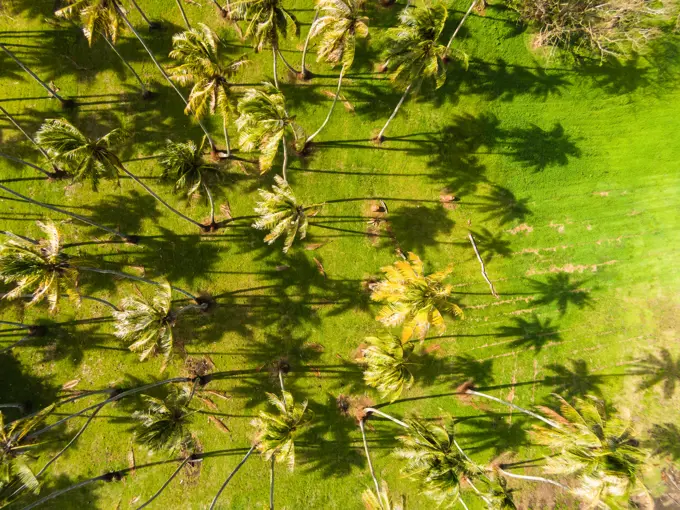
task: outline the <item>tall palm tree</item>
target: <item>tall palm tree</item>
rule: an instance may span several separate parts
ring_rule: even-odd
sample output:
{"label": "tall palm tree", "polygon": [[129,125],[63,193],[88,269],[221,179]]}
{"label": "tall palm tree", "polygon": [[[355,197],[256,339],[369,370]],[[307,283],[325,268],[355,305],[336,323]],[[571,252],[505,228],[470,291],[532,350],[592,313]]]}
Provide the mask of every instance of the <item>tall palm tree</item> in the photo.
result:
{"label": "tall palm tree", "polygon": [[364,373],[364,382],[378,390],[382,398],[387,398],[393,401],[400,396],[404,388],[408,388],[413,384],[414,378],[408,367],[409,363],[409,358],[413,351],[413,342],[409,341],[404,343],[398,338],[390,334],[384,334],[377,337],[368,337],[364,340],[369,344],[363,351],[363,361],[367,364]]}
{"label": "tall palm tree", "polygon": [[170,53],[170,57],[179,61],[178,65],[170,69],[170,77],[182,85],[193,85],[188,101],[185,113],[193,112],[198,119],[209,113],[214,115],[217,111],[222,116],[223,130],[226,146],[226,157],[232,156],[227,126],[236,112],[236,102],[230,81],[248,61],[243,57],[233,60],[225,60],[220,54],[220,41],[216,34],[204,24],[200,24],[198,28],[173,35],[173,49]]}
{"label": "tall palm tree", "polygon": [[401,339],[405,342],[412,338],[425,339],[431,325],[443,332],[446,328],[442,314],[448,312],[460,316],[463,312],[451,299],[453,285],[445,285],[441,283],[452,271],[451,266],[440,272],[424,276],[422,259],[412,253],[408,253],[408,261],[398,261],[381,269],[385,274],[385,279],[376,284],[371,295],[372,300],[385,302],[376,319],[387,326],[403,325]]}
{"label": "tall palm tree", "polygon": [[71,20],[78,19],[82,24],[84,34],[91,48],[98,35],[102,37],[111,49],[131,72],[140,85],[143,98],[149,98],[150,94],[142,79],[129,62],[118,51],[115,46],[119,35],[121,18],[114,2],[106,0],[66,0],[66,6],[56,11],[55,16]]}
{"label": "tall palm tree", "polygon": [[221,174],[218,166],[205,161],[203,154],[205,142],[205,137],[199,146],[193,142],[173,142],[168,140],[165,147],[161,152],[159,162],[163,170],[162,179],[174,181],[174,188],[176,192],[185,190],[187,197],[205,190],[210,206],[210,222],[209,227],[211,231],[217,230],[220,225],[215,222],[215,209],[209,182],[220,178]]}
{"label": "tall palm tree", "polygon": [[120,171],[125,174],[168,209],[184,220],[198,227],[203,231],[207,231],[208,227],[188,217],[172,207],[125,167],[115,152],[113,147],[126,135],[122,129],[114,129],[105,135],[95,139],[89,138],[65,119],[48,119],[41,127],[37,134],[37,139],[46,149],[49,154],[55,159],[69,165],[70,171],[76,180],[89,180],[96,191],[100,178],[117,179]]}
{"label": "tall palm tree", "polygon": [[394,70],[390,78],[398,85],[405,87],[404,92],[397,106],[377,137],[378,142],[384,141],[384,133],[395,116],[411,90],[417,90],[425,79],[434,79],[436,89],[441,87],[446,79],[446,69],[444,61],[447,51],[446,47],[437,42],[444,28],[447,16],[447,8],[442,4],[436,4],[430,7],[404,9],[399,17],[400,21],[400,26],[388,30],[388,39],[385,56]]}
{"label": "tall palm tree", "polygon": [[259,150],[260,154],[259,161],[260,171],[263,173],[271,169],[275,157],[278,151],[279,145],[283,145],[283,156],[282,175],[285,181],[288,156],[285,132],[290,131],[298,148],[304,140],[304,131],[287,112],[283,95],[272,83],[264,82],[263,90],[249,89],[239,101],[238,108],[240,115],[235,122],[239,132],[239,144],[244,151],[249,152]]}
{"label": "tall palm tree", "polygon": [[327,117],[317,131],[308,137],[304,144],[310,143],[327,125],[338,99],[344,74],[352,65],[354,58],[357,38],[364,38],[368,36],[368,18],[361,15],[364,0],[318,0],[317,9],[323,15],[316,19],[310,30],[311,37],[321,37],[321,42],[317,52],[318,60],[324,60],[332,66],[342,64],[339,76],[337,90]]}
{"label": "tall palm tree", "polygon": [[278,89],[277,60],[279,56],[292,73],[298,73],[286,60],[280,52],[280,37],[286,38],[290,32],[299,35],[299,28],[298,23],[294,15],[282,6],[282,0],[243,0],[239,6],[242,11],[240,17],[246,21],[247,25],[244,36],[253,38],[254,47],[258,52],[268,45],[272,47],[274,82]]}
{"label": "tall palm tree", "polygon": [[260,230],[270,230],[263,240],[270,245],[281,236],[286,235],[282,252],[287,253],[297,236],[303,240],[306,236],[309,216],[318,213],[323,204],[317,204],[309,206],[305,206],[299,203],[289,185],[285,179],[277,175],[274,178],[276,183],[271,191],[259,189],[261,199],[256,205],[255,212],[259,217],[253,224],[253,228]]}

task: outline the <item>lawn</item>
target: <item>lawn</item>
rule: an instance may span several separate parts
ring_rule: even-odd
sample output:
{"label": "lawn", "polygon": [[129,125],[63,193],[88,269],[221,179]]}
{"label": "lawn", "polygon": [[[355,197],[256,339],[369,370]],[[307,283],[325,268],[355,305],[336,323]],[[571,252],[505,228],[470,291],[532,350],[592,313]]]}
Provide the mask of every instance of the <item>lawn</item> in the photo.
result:
{"label": "lawn", "polygon": [[[135,246],[54,213],[46,216],[59,223],[69,253],[104,267],[167,280],[180,287],[212,294],[218,304],[207,314],[190,314],[177,325],[178,351],[163,373],[161,357],[143,362],[115,337],[109,308],[87,300],[78,308],[64,299],[53,316],[44,305],[26,308],[18,301],[1,303],[0,320],[64,322],[62,333],[0,355],[0,402],[31,402],[37,410],[64,394],[62,384],[78,379],[77,390],[153,381],[186,374],[186,359],[211,359],[220,375],[207,386],[229,398],[213,398],[218,410],[203,406],[192,422],[204,452],[217,452],[203,460],[199,473],[182,473],[151,506],[178,509],[204,509],[252,442],[251,420],[266,406],[266,393],[279,390],[268,366],[283,355],[291,365],[285,384],[298,400],[308,399],[315,421],[298,440],[296,469],[276,468],[276,499],[278,508],[362,508],[360,493],[371,484],[358,427],[336,409],[339,394],[366,395],[379,403],[378,393],[365,385],[355,355],[364,338],[380,330],[365,283],[398,258],[394,249],[417,253],[432,272],[453,264],[452,283],[464,318],[447,317],[446,333],[427,337],[413,367],[417,383],[386,409],[395,416],[418,415],[432,420],[448,414],[460,418],[459,439],[476,461],[486,462],[509,450],[517,461],[543,455],[528,435],[532,421],[501,406],[473,406],[455,397],[455,387],[472,377],[487,392],[525,407],[554,404],[553,391],[569,398],[593,393],[632,413],[644,439],[652,425],[680,420],[680,395],[659,385],[640,390],[641,378],[628,373],[635,359],[665,348],[677,359],[679,302],[680,108],[680,42],[671,39],[651,46],[649,54],[622,63],[571,65],[532,48],[533,34],[518,26],[509,12],[494,4],[469,18],[455,45],[469,54],[469,68],[451,64],[445,86],[408,99],[379,146],[371,141],[402,95],[377,68],[386,28],[396,25],[399,6],[382,9],[375,0],[367,5],[371,40],[357,44],[356,61],[343,84],[343,100],[307,157],[291,156],[288,181],[305,204],[327,202],[321,213],[310,220],[308,238],[283,255],[280,241],[268,247],[250,226],[258,188],[269,188],[282,160],[261,177],[250,166],[227,165],[228,177],[215,193],[218,205],[228,204],[235,221],[216,233],[202,235],[157,204],[129,179],[102,183],[97,193],[86,184],[46,180],[32,169],[0,160],[1,183],[32,198],[68,209],[142,238]],[[155,93],[150,101],[140,98],[136,82],[102,40],[90,48],[76,25],[54,19],[51,0],[10,0],[0,5],[0,39],[46,81],[53,80],[62,95],[76,99],[80,107],[66,112],[5,55],[0,55],[0,103],[33,134],[46,118],[64,117],[92,135],[123,125],[132,134],[120,152],[126,166],[180,210],[199,221],[209,216],[206,202],[173,194],[172,185],[160,181],[156,155],[166,140],[201,140],[201,130],[128,31],[117,46]],[[133,399],[105,408],[69,452],[52,466],[40,495],[136,462],[137,471],[120,483],[93,484],[43,505],[44,509],[135,508],[149,497],[177,467],[164,453],[152,454],[134,442],[131,414],[139,403]],[[279,66],[279,81],[291,114],[311,134],[326,117],[339,71],[316,61],[313,46],[307,61],[314,79],[300,82]],[[371,420],[368,436],[376,472],[411,509],[433,507],[414,483],[400,475],[400,462],[389,456],[399,430],[387,421]],[[215,11],[210,1],[184,4],[191,23],[206,22],[222,36],[228,56],[246,55],[251,62],[239,79],[244,89],[272,78],[270,52],[256,54]],[[252,456],[220,499],[220,508],[267,508],[269,483],[268,463]],[[158,58],[167,65],[172,35],[184,27],[174,0],[140,0],[150,18],[162,20],[163,30],[149,32],[134,9],[129,15]],[[0,229],[36,237],[45,211],[1,194]],[[101,274],[80,282],[81,292],[117,303],[137,289],[149,295],[153,289]],[[520,484],[519,503],[530,508],[576,508],[576,503],[558,492]],[[284,55],[296,68],[314,12],[311,0],[285,1],[301,22],[302,38],[284,41]],[[4,118],[0,122],[0,150],[41,165],[41,157]],[[85,423],[77,418],[58,430],[39,457],[39,466]],[[367,236],[371,207],[381,198],[388,207],[388,225]],[[467,236],[472,231],[499,297],[492,297]],[[469,4],[458,0],[451,4],[445,34],[450,34]],[[646,480],[655,496],[665,491],[657,469],[649,469]],[[0,347],[20,338],[3,326]],[[209,121],[212,134],[221,143],[221,121]],[[442,195],[456,195],[456,202],[442,202]],[[79,407],[58,408],[57,415]]]}

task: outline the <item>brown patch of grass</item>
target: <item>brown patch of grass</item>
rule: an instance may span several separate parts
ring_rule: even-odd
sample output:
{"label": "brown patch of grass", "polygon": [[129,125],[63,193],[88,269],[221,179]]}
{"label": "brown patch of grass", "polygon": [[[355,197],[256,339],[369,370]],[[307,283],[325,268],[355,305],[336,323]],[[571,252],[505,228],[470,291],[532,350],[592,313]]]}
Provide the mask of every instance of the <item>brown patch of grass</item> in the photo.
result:
{"label": "brown patch of grass", "polygon": [[517,226],[512,229],[508,230],[506,230],[506,232],[512,235],[517,235],[517,234],[522,232],[529,233],[533,231],[533,227],[525,223],[522,224]]}

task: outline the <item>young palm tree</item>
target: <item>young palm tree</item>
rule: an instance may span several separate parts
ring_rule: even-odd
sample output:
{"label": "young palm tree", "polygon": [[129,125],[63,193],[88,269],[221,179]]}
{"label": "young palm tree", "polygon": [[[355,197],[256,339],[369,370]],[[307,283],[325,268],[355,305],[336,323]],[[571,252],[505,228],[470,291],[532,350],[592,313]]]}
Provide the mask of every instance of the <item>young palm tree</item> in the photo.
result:
{"label": "young palm tree", "polygon": [[78,272],[70,264],[67,257],[61,251],[61,245],[59,232],[53,223],[37,222],[38,226],[46,233],[47,238],[38,242],[12,236],[0,246],[0,280],[6,283],[15,284],[15,287],[4,295],[4,299],[16,299],[32,293],[31,305],[47,299],[51,313],[56,311],[59,298],[62,292],[79,303],[78,278]]}
{"label": "young palm tree", "polygon": [[260,171],[264,173],[271,169],[275,157],[278,151],[279,145],[283,145],[283,157],[282,174],[285,181],[288,157],[285,133],[287,129],[292,133],[296,146],[300,146],[304,139],[304,130],[295,122],[295,118],[289,116],[285,106],[285,99],[282,93],[270,83],[264,82],[263,90],[249,89],[239,101],[238,108],[240,115],[236,122],[239,133],[239,143],[242,149],[248,153],[258,149],[260,153],[259,161]]}
{"label": "young palm tree", "polygon": [[280,36],[286,38],[290,32],[299,35],[299,28],[296,18],[286,9],[282,5],[282,0],[243,0],[239,6],[242,12],[239,16],[247,22],[247,27],[243,37],[251,37],[254,43],[254,47],[258,52],[268,45],[272,47],[274,82],[278,89],[277,66],[277,60],[279,56],[292,73],[298,73],[284,58],[279,48]]}
{"label": "young palm tree", "polygon": [[408,367],[408,360],[413,351],[413,342],[409,341],[404,343],[398,338],[390,334],[384,334],[377,337],[366,337],[368,347],[363,350],[363,360],[367,365],[364,371],[364,379],[367,384],[377,389],[383,399],[389,399],[393,401],[400,396],[404,388],[408,388],[413,384],[414,378]]}
{"label": "young palm tree", "polygon": [[248,61],[243,57],[233,60],[224,61],[219,51],[220,41],[216,34],[204,24],[200,24],[198,29],[194,29],[177,34],[173,36],[173,49],[170,53],[171,58],[178,60],[180,64],[170,69],[171,78],[182,85],[193,85],[188,101],[185,113],[193,112],[198,119],[209,113],[214,115],[217,111],[222,117],[227,157],[231,157],[231,150],[227,127],[236,111],[236,102],[230,81]]}
{"label": "young palm tree", "polygon": [[363,5],[363,0],[319,0],[317,4],[318,11],[323,15],[316,19],[310,30],[311,37],[321,37],[321,42],[317,54],[319,60],[324,60],[333,66],[338,64],[342,65],[339,76],[337,90],[327,117],[317,131],[307,138],[305,144],[310,143],[327,125],[338,99],[344,74],[351,66],[354,59],[356,43],[356,38],[364,38],[368,36],[368,18],[360,15]]}
{"label": "young palm tree", "polygon": [[412,253],[408,253],[408,261],[396,261],[393,266],[386,266],[381,269],[385,274],[385,279],[376,284],[371,295],[372,300],[385,302],[376,319],[388,326],[403,324],[402,341],[406,342],[412,338],[425,339],[431,325],[443,332],[446,328],[442,314],[446,312],[461,316],[463,311],[451,300],[452,286],[441,283],[453,270],[449,267],[440,272],[425,276],[423,272],[423,264],[419,257]]}
{"label": "young palm tree", "polygon": [[444,60],[448,48],[438,43],[439,36],[443,30],[447,16],[447,8],[442,4],[437,4],[431,7],[404,9],[399,17],[400,21],[400,26],[388,30],[389,39],[385,56],[394,70],[391,76],[392,81],[405,88],[404,93],[392,114],[376,138],[381,143],[384,139],[384,133],[395,116],[411,90],[416,90],[425,79],[434,79],[436,88],[442,87],[446,78],[446,69]]}
{"label": "young palm tree", "polygon": [[323,204],[318,204],[307,206],[299,204],[286,180],[278,175],[274,177],[276,183],[271,191],[259,190],[261,201],[256,204],[255,212],[260,218],[251,226],[259,230],[270,230],[263,240],[270,245],[281,236],[286,235],[282,252],[287,253],[297,236],[303,240],[306,236],[309,216],[317,214]]}
{"label": "young palm tree", "polygon": [[221,177],[220,170],[217,165],[206,163],[203,154],[205,142],[205,137],[199,146],[192,142],[173,142],[168,140],[165,147],[160,154],[159,162],[163,170],[162,179],[174,181],[174,188],[176,192],[185,190],[187,197],[205,190],[210,206],[210,222],[209,227],[212,232],[220,227],[215,221],[215,211],[213,198],[208,183]]}
{"label": "young palm tree", "polygon": [[66,0],[66,6],[55,12],[55,16],[71,20],[78,19],[82,24],[84,33],[90,48],[98,35],[102,37],[117,56],[131,72],[142,88],[142,95],[145,99],[151,95],[141,78],[132,66],[115,47],[119,33],[121,18],[113,2],[106,0]]}
{"label": "young palm tree", "polygon": [[172,207],[125,167],[112,148],[126,135],[122,129],[115,129],[103,136],[96,139],[91,139],[85,135],[74,126],[64,119],[48,119],[41,127],[37,134],[37,139],[46,149],[49,154],[55,159],[69,165],[72,174],[76,180],[89,180],[96,192],[98,183],[101,178],[117,179],[120,171],[125,174],[163,205],[181,218],[205,231],[208,227],[188,217]]}

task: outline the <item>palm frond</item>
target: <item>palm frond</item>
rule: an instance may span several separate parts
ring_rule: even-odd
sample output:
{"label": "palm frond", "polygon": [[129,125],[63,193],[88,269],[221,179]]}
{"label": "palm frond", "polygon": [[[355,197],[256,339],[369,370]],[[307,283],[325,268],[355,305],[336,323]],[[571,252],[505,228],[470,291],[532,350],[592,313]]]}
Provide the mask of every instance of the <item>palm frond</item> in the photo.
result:
{"label": "palm frond", "polygon": [[191,387],[184,387],[180,389],[173,388],[163,400],[144,395],[143,399],[147,408],[143,411],[138,411],[133,414],[133,418],[138,422],[135,433],[136,440],[146,446],[152,451],[165,451],[169,453],[176,453],[193,449],[193,440],[189,431],[190,420],[193,413],[189,406],[193,393]]}
{"label": "palm frond", "polygon": [[174,191],[185,191],[188,196],[201,191],[201,185],[211,179],[216,179],[220,177],[219,169],[216,165],[207,163],[204,159],[203,154],[204,144],[197,145],[193,142],[173,142],[168,140],[160,155],[159,162],[163,170],[162,179],[174,181]]}
{"label": "palm frond", "polygon": [[401,395],[402,391],[412,385],[414,378],[408,367],[408,360],[413,350],[413,344],[409,342],[404,344],[397,338],[389,333],[376,337],[369,337],[365,339],[369,346],[363,350],[363,360],[367,365],[364,371],[364,379],[367,384],[377,389],[382,397],[393,401]]}
{"label": "palm frond", "polygon": [[356,38],[364,38],[368,36],[368,17],[361,16],[364,0],[319,0],[316,5],[320,15],[313,24],[310,30],[312,38],[320,38],[319,47],[317,51],[318,60],[324,60],[332,65],[341,64],[347,68],[353,64],[356,42]]}

